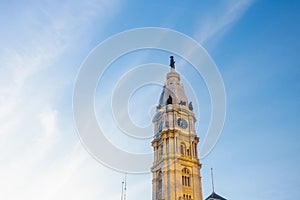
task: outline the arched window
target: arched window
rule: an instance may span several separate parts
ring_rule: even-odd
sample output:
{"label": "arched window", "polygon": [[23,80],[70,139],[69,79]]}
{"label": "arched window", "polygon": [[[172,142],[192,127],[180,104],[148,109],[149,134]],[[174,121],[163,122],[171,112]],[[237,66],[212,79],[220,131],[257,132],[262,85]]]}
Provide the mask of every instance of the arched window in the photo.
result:
{"label": "arched window", "polygon": [[172,104],[172,98],[170,94],[169,96],[166,103],[168,104]]}
{"label": "arched window", "polygon": [[190,170],[186,168],[183,168],[182,171],[182,185],[186,187],[190,187],[191,185]]}
{"label": "arched window", "polygon": [[[187,194],[183,194],[182,197],[183,195],[183,200],[186,200],[191,199],[191,195]],[[181,199],[181,198],[180,197],[180,199]]]}

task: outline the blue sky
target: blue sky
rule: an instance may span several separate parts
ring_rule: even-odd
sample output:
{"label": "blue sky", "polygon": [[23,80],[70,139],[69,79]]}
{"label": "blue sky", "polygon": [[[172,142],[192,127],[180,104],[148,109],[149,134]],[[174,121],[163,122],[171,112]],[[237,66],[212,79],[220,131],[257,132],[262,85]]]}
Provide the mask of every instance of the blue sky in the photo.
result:
{"label": "blue sky", "polygon": [[[0,1],[0,43],[0,199],[120,199],[121,184],[123,174],[105,167],[92,158],[81,145],[74,126],[72,107],[72,92],[77,73],[82,63],[92,49],[101,42],[113,35],[132,28],[155,27],[169,28],[183,33],[193,38],[205,48],[218,67],[225,85],[227,97],[227,114],[222,136],[212,152],[202,160],[203,191],[206,198],[211,192],[209,169],[214,166],[216,192],[228,199],[262,200],[271,198],[275,200],[290,199],[300,196],[299,152],[300,148],[300,119],[299,115],[300,107],[300,63],[298,54],[300,47],[300,2],[296,1],[239,0],[219,1],[167,1],[161,2],[88,0],[90,1]],[[122,73],[140,64],[151,62],[168,64],[168,52],[146,51],[133,53],[115,63],[105,77],[105,88],[99,88],[95,94],[100,106],[95,109],[101,109],[107,99],[100,101],[101,92],[109,92]],[[196,90],[201,116],[199,123],[199,134],[202,139],[208,125],[210,109],[209,95],[201,78],[193,76],[193,72],[181,58],[175,58],[185,66],[178,66],[178,70]],[[128,184],[127,199],[151,199],[151,174],[128,175]],[[146,105],[137,105],[140,111],[133,114],[133,119],[143,118],[140,122],[143,126],[149,119],[149,106],[159,98],[159,88],[152,88],[153,95]],[[129,147],[129,151],[147,151],[151,150],[147,143]],[[113,141],[123,147],[135,141]],[[141,99],[143,90],[132,99]],[[107,134],[108,139],[115,140],[115,136]],[[121,68],[116,68],[117,63],[125,65]]]}

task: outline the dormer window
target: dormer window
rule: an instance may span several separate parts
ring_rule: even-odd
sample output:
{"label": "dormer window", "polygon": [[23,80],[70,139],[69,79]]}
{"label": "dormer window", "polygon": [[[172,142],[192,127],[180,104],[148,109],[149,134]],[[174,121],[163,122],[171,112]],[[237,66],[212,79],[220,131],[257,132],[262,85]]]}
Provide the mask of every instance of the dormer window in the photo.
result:
{"label": "dormer window", "polygon": [[169,96],[166,103],[168,104],[166,105],[171,104],[172,104],[172,98],[170,94]]}

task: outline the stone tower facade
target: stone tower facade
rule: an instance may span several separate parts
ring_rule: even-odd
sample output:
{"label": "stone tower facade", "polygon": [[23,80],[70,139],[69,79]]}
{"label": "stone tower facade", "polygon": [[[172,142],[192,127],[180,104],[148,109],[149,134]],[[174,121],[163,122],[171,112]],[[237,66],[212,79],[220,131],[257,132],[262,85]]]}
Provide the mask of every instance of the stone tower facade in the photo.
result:
{"label": "stone tower facade", "polygon": [[154,125],[154,138],[152,142],[152,145],[154,149],[154,161],[151,169],[153,174],[152,187],[153,192],[152,197],[153,200],[203,200],[202,193],[201,177],[200,173],[201,165],[198,158],[197,147],[199,140],[196,133],[195,126],[196,119],[193,110],[192,102],[189,102],[185,94],[184,88],[180,80],[180,75],[176,72],[174,59],[171,56],[170,67],[171,65],[170,71],[167,75],[166,80],[153,121]]}

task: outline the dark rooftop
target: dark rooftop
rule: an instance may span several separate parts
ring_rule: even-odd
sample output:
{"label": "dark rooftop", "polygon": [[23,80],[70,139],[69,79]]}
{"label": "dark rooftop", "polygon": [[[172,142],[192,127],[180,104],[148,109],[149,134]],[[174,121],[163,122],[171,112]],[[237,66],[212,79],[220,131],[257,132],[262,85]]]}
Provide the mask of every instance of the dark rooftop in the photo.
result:
{"label": "dark rooftop", "polygon": [[214,192],[212,194],[205,199],[206,200],[214,199],[215,200],[226,200],[226,199],[220,196]]}

